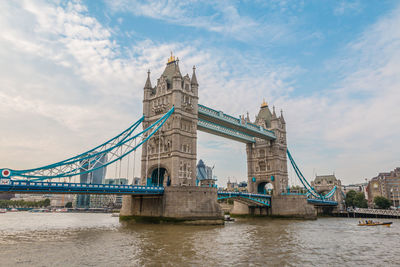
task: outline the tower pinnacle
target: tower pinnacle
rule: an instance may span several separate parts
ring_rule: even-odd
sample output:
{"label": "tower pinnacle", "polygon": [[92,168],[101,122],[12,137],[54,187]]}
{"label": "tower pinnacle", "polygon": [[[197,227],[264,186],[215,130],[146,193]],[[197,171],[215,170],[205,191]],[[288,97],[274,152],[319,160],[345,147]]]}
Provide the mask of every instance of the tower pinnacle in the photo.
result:
{"label": "tower pinnacle", "polygon": [[268,107],[268,105],[266,101],[265,102],[265,98],[264,97],[263,102],[261,105],[261,108]]}
{"label": "tower pinnacle", "polygon": [[192,85],[198,85],[198,84],[195,72],[196,67],[194,65],[193,68],[193,72],[191,82]]}
{"label": "tower pinnacle", "polygon": [[168,59],[167,64],[169,64],[175,62],[175,55],[174,57],[172,52],[171,50],[171,55]]}
{"label": "tower pinnacle", "polygon": [[152,88],[151,82],[150,79],[150,71],[149,69],[147,73],[148,75],[144,88],[146,89],[151,88]]}

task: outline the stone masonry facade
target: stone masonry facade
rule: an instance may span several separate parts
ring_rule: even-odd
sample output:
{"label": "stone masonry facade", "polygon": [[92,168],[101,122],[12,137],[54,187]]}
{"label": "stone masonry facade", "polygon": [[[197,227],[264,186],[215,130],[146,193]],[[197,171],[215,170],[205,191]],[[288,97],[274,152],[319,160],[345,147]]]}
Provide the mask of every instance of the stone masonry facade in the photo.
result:
{"label": "stone masonry facade", "polygon": [[157,80],[157,85],[152,87],[150,79],[150,72],[148,72],[148,77],[144,88],[143,111],[145,118],[143,125],[144,129],[153,123],[174,106],[175,111],[158,132],[143,146],[141,162],[141,175],[142,183],[146,184],[146,179],[158,172],[159,167],[163,169],[163,176],[162,185],[181,186],[194,186],[196,179],[196,154],[198,106],[198,85],[195,73],[195,66],[191,77],[187,74],[183,77],[179,68],[179,60],[171,55],[163,73]]}
{"label": "stone masonry facade", "polygon": [[[254,124],[261,126],[274,132],[277,138],[273,141],[269,141],[260,139],[256,139],[256,143],[246,145],[248,174],[248,191],[254,193],[264,193],[264,189],[267,184],[272,184],[273,195],[278,195],[286,189],[288,185],[287,159],[286,154],[287,149],[286,134],[286,124],[282,112],[279,118],[276,114],[274,106],[272,114],[266,102],[264,101],[260,108],[259,114],[256,117]],[[250,121],[248,115],[246,119],[249,123]]]}

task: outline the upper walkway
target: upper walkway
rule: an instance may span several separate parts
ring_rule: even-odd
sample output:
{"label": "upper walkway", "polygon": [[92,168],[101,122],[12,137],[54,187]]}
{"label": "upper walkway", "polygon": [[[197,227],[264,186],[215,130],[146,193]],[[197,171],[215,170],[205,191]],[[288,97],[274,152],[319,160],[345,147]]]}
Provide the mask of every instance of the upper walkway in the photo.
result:
{"label": "upper walkway", "polygon": [[254,143],[256,138],[267,140],[275,140],[276,138],[274,132],[263,128],[263,127],[247,122],[226,114],[221,111],[217,111],[215,110],[200,104],[198,104],[198,129],[203,131],[224,137],[238,141],[246,143]]}

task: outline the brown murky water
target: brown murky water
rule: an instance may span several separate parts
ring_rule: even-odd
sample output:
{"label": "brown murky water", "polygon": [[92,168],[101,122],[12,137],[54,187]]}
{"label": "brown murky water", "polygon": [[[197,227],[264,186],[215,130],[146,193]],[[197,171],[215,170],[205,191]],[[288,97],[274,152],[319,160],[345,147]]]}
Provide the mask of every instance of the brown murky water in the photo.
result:
{"label": "brown murky water", "polygon": [[219,226],[146,225],[138,224],[127,226],[120,225],[117,218],[107,214],[36,213],[20,212],[0,214],[0,266],[357,266],[400,266],[400,220],[393,220],[393,227],[356,227],[358,220],[345,218],[324,218],[313,221],[257,219],[245,219]]}

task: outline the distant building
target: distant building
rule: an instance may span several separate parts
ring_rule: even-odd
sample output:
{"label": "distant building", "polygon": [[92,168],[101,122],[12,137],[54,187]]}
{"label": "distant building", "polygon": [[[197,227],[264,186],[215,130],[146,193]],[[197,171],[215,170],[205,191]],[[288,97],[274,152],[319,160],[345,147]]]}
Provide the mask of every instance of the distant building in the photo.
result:
{"label": "distant building", "polygon": [[314,180],[315,181],[311,181],[311,185],[315,190],[317,192],[320,194],[325,195],[335,188],[336,185],[336,190],[331,199],[338,202],[340,210],[344,208],[343,203],[344,198],[342,193],[342,189],[341,180],[337,179],[334,174],[332,175],[328,175],[316,176]]}
{"label": "distant building", "polygon": [[205,165],[205,163],[200,159],[197,165],[197,173],[196,184],[200,186],[207,187],[214,187],[216,186],[215,183],[217,180],[212,174],[213,168],[210,167]]}
{"label": "distant building", "polygon": [[370,207],[373,207],[373,201],[376,196],[382,196],[387,198],[393,202],[393,205],[397,207],[400,206],[400,167],[393,169],[393,171],[380,173],[369,181],[367,189],[368,189],[368,203]]}
{"label": "distant building", "polygon": [[[105,180],[105,184],[123,185],[127,185],[128,183],[128,179],[124,178],[116,178],[114,179],[107,179]],[[112,195],[113,199],[112,202],[115,207],[121,207],[122,205],[122,195]],[[140,177],[138,181],[139,183],[140,181]],[[135,178],[134,181],[135,183]]]}
{"label": "distant building", "polygon": [[228,179],[226,191],[233,192],[247,192],[247,182],[243,182],[245,181],[239,183],[235,182],[232,182]]}
{"label": "distant building", "polygon": [[9,200],[15,197],[15,194],[13,193],[0,193],[0,200]]}
{"label": "distant building", "polygon": [[[80,174],[80,183],[97,184],[103,184],[106,174],[106,167],[105,167],[94,170],[92,172]],[[88,169],[94,169],[103,166],[107,161],[107,154],[102,154],[97,162],[89,162],[89,159],[82,160],[81,162],[83,166],[81,169],[82,173]],[[77,195],[75,207],[78,208],[89,208],[95,204],[91,204],[91,195]],[[93,195],[95,203],[102,202],[97,199],[99,198]]]}

